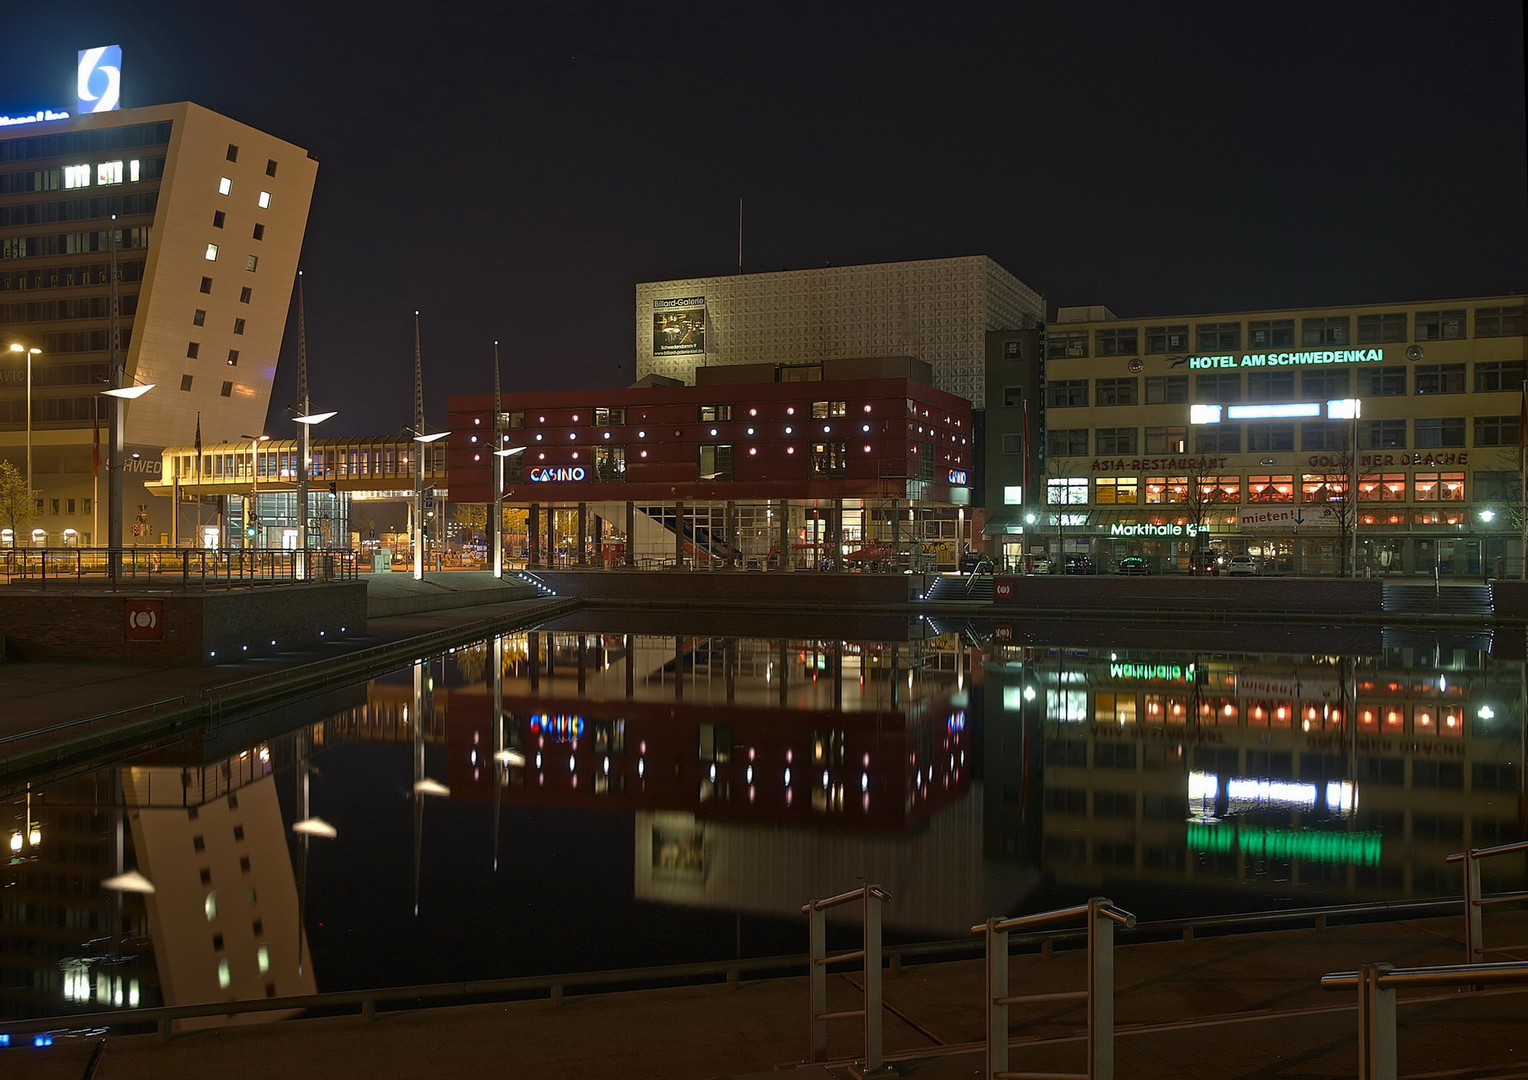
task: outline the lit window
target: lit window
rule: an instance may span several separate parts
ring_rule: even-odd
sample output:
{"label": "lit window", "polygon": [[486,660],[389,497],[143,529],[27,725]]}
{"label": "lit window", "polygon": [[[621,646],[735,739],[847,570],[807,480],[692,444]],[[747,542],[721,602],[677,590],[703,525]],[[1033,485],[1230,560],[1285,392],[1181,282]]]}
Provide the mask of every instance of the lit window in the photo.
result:
{"label": "lit window", "polygon": [[219,184],[219,193],[225,196],[229,195],[231,191],[231,179],[226,177],[221,177]]}
{"label": "lit window", "polygon": [[63,168],[64,186],[67,189],[86,187],[90,186],[90,165],[72,165]]}
{"label": "lit window", "polygon": [[262,943],[257,950],[257,960],[258,970],[262,973],[268,972],[270,967],[270,961],[268,947]]}
{"label": "lit window", "polygon": [[269,192],[263,191],[259,194],[258,204],[261,209],[269,208],[271,197]]}
{"label": "lit window", "polygon": [[220,988],[228,988],[231,983],[231,975],[228,960],[225,958],[220,958],[218,962],[218,981]]}
{"label": "lit window", "polygon": [[246,270],[252,272],[256,271],[258,263],[258,257],[254,255],[247,256],[246,266]]}
{"label": "lit window", "polygon": [[206,247],[205,258],[208,261],[216,261],[218,257],[218,245],[209,243]]}
{"label": "lit window", "polygon": [[98,163],[96,171],[97,185],[113,185],[122,183],[124,171],[122,161],[118,161]]}
{"label": "lit window", "polygon": [[129,182],[135,182],[139,181],[141,174],[141,162],[135,159],[128,162],[128,178]]}

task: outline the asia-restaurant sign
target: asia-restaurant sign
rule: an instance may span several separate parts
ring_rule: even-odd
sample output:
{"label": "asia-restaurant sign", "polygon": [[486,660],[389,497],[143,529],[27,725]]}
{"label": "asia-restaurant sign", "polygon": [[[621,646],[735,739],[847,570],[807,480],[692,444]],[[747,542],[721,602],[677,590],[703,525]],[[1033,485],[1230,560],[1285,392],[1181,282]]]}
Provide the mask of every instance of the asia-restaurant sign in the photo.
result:
{"label": "asia-restaurant sign", "polygon": [[163,638],[164,613],[162,601],[149,599],[133,599],[125,602],[124,627],[126,640],[157,640]]}
{"label": "asia-restaurant sign", "polygon": [[1014,597],[1014,580],[1010,578],[996,578],[994,584],[994,599],[999,600],[1011,601]]}

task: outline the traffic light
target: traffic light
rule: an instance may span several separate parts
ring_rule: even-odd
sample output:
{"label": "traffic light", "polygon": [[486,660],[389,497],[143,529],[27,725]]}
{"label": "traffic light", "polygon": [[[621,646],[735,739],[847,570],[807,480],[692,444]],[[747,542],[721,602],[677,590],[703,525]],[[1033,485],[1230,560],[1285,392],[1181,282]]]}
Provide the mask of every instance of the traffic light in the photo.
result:
{"label": "traffic light", "polygon": [[246,525],[246,537],[252,540],[256,535],[256,526],[252,523]]}
{"label": "traffic light", "polygon": [[328,490],[331,495],[337,495],[337,481],[330,481],[328,484]]}

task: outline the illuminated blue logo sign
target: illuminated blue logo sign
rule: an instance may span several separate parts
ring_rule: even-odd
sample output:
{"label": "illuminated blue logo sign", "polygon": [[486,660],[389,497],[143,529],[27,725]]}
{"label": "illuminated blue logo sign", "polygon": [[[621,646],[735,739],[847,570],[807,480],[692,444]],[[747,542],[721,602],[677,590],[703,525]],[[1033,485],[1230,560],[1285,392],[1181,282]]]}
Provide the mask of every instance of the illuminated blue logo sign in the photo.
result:
{"label": "illuminated blue logo sign", "polygon": [[47,109],[30,114],[18,116],[0,115],[0,127],[67,119],[69,113]]}
{"label": "illuminated blue logo sign", "polygon": [[588,478],[585,468],[581,466],[569,467],[542,467],[538,466],[527,471],[527,479],[532,482],[583,481]]}
{"label": "illuminated blue logo sign", "polygon": [[964,470],[952,469],[948,471],[948,483],[957,486],[964,486],[968,484],[968,473]]}
{"label": "illuminated blue logo sign", "polygon": [[83,114],[118,110],[120,105],[121,49],[117,44],[82,50],[78,52],[77,83],[78,113]]}

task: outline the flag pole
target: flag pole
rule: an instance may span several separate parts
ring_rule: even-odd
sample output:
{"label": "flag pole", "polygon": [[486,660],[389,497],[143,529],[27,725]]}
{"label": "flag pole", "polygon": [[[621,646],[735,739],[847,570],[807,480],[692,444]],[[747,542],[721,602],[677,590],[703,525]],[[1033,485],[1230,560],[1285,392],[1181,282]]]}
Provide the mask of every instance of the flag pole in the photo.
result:
{"label": "flag pole", "polygon": [[1519,478],[1520,482],[1519,501],[1520,527],[1520,580],[1528,581],[1528,378],[1523,381],[1520,411],[1519,449]]}

